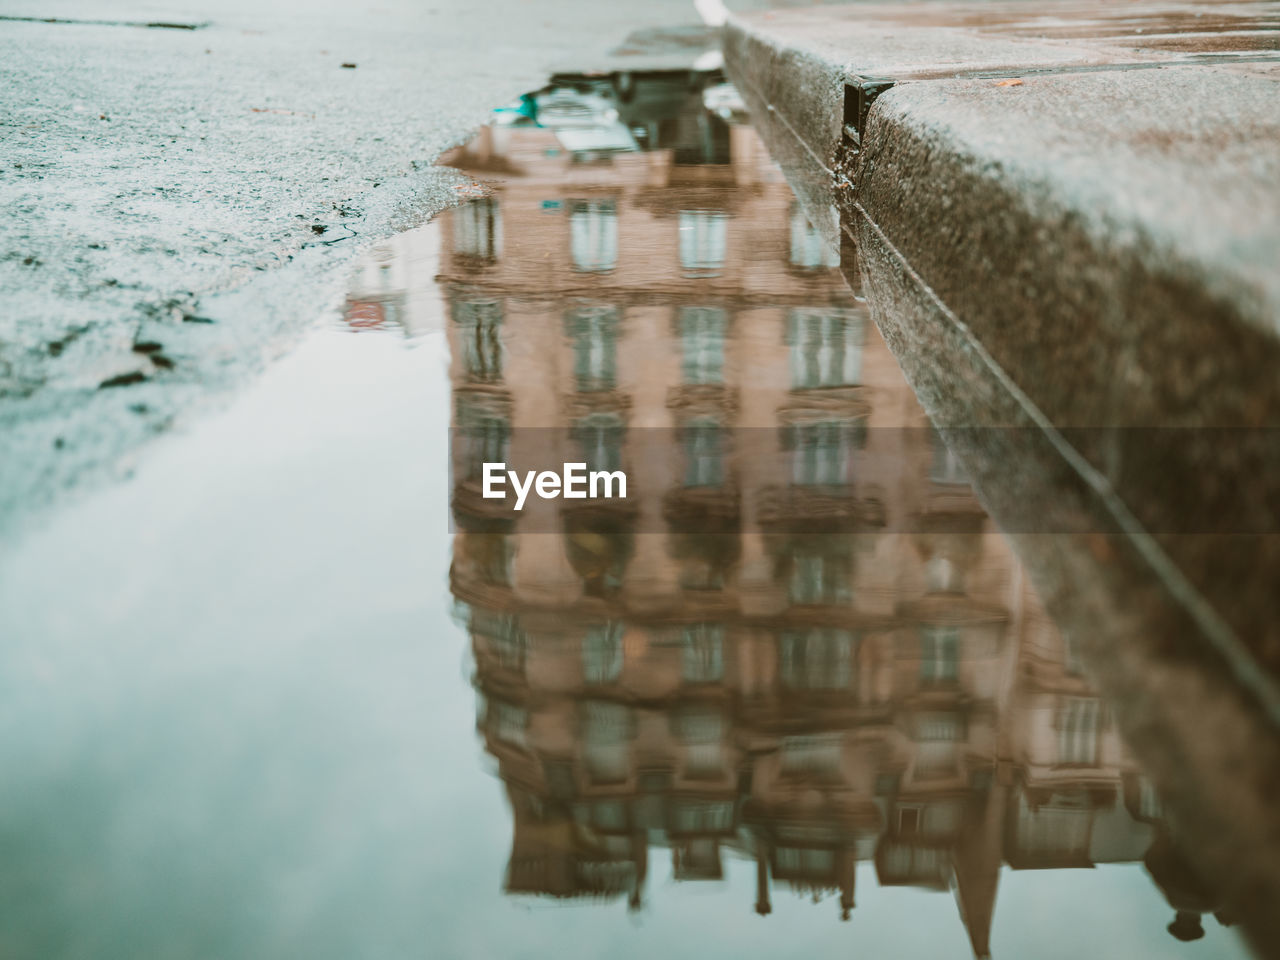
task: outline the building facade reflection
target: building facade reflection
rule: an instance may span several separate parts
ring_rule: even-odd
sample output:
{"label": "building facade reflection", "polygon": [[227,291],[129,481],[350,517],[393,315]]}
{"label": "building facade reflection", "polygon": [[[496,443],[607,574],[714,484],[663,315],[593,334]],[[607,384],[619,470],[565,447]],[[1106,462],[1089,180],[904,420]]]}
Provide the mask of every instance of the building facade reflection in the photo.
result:
{"label": "building facade reflection", "polygon": [[[833,899],[845,920],[855,907],[855,866],[872,863],[878,883],[952,891],[976,956],[986,956],[1001,869],[1073,868],[1141,860],[1173,842],[1154,793],[1137,768],[1069,643],[1055,629],[949,453],[935,438],[889,351],[753,132],[707,109],[713,76],[652,76],[623,96],[610,81],[566,77],[445,160],[492,188],[492,193],[445,214],[440,264],[453,381],[455,546],[450,585],[473,643],[479,730],[510,798],[514,830],[504,886],[510,894],[643,901],[651,857],[661,851],[679,882],[718,880],[730,855],[756,862],[755,910],[767,915],[778,887]],[[534,501],[515,519],[479,496],[480,463],[510,459],[521,442],[556,445],[551,458],[628,471],[633,490],[625,502]],[[732,430],[769,438],[764,456],[735,447]],[[643,445],[654,434],[679,450],[654,457]]]}

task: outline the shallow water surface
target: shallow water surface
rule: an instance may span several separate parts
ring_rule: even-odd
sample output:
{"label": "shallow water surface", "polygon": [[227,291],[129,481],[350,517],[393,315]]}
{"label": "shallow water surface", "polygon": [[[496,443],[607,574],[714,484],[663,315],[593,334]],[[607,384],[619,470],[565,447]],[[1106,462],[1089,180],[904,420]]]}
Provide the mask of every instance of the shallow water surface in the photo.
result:
{"label": "shallow water surface", "polygon": [[[464,205],[374,251],[353,281],[341,321],[321,328],[225,411],[158,448],[127,482],[68,508],[0,575],[0,607],[12,613],[0,663],[0,720],[3,949],[10,956],[616,957],[685,956],[1244,957],[1220,898],[1202,881],[1073,645],[1060,634],[914,399],[886,346],[726,88],[711,74],[682,72],[616,81],[563,75],[445,160],[472,176]],[[478,467],[527,452],[629,474],[627,501],[534,501],[518,515],[480,494]]]}

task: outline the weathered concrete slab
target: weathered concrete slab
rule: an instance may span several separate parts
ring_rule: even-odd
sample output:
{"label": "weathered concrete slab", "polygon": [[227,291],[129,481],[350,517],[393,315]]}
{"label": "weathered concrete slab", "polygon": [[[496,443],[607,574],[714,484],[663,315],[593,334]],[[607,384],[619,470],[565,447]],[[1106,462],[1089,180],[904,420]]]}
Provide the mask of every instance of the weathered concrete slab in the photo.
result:
{"label": "weathered concrete slab", "polygon": [[[1168,782],[1198,776],[1204,788],[1187,792],[1186,818],[1215,826],[1204,869],[1233,888],[1260,943],[1280,943],[1267,906],[1279,896],[1277,819],[1267,815],[1280,717],[1280,611],[1273,584],[1280,539],[1280,88],[1280,4],[1063,3],[858,5],[736,17],[726,31],[726,63],[815,223],[847,251],[846,268],[935,423],[962,428],[956,442],[986,506],[1015,539],[1051,609],[1094,655],[1122,708],[1122,723]],[[1181,672],[1160,672],[1157,651],[1183,664]]]}
{"label": "weathered concrete slab", "polygon": [[[956,146],[992,151],[991,161],[1012,164],[1027,177],[1066,178],[1065,187],[1105,189],[1105,195],[1064,197],[1082,204],[1123,200],[1136,182],[1150,198],[1174,181],[1204,189],[1188,192],[1169,214],[1207,216],[1230,224],[1264,193],[1273,206],[1255,212],[1258,223],[1274,212],[1275,112],[1272,81],[1280,61],[1280,5],[1273,3],[1147,3],[1126,5],[1122,12],[1107,4],[1067,2],[1050,4],[865,4],[777,11],[734,17],[726,36],[726,57],[747,95],[785,121],[807,150],[834,171],[841,140],[843,84],[850,77],[890,78],[898,86],[876,113],[884,115],[895,101],[905,111],[927,95],[942,114],[921,118],[937,135],[971,139]],[[1272,234],[1265,249],[1237,240],[1234,257],[1251,250],[1256,259],[1273,267],[1277,240]],[[1256,191],[1238,202],[1214,194],[1224,180]],[[1163,197],[1143,210],[1117,212],[1151,217],[1165,206]],[[1212,209],[1194,210],[1197,196],[1214,196]],[[924,80],[957,80],[948,87],[921,85]],[[1220,172],[1214,183],[1198,180]],[[1176,65],[1195,67],[1180,75]]]}

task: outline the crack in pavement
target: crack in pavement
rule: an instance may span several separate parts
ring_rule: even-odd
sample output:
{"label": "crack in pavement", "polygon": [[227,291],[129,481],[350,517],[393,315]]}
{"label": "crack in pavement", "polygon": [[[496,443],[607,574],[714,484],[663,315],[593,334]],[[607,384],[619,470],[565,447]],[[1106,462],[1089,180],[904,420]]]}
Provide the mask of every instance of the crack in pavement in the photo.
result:
{"label": "crack in pavement", "polygon": [[197,30],[209,27],[210,21],[191,23],[156,21],[149,22],[139,21],[101,20],[46,17],[0,15],[0,21],[80,25],[114,26],[155,29]]}

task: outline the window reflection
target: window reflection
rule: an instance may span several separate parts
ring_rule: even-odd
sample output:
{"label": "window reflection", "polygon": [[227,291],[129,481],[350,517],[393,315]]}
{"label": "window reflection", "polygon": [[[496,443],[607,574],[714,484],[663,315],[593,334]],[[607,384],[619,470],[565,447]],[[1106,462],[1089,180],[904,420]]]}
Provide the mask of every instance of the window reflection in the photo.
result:
{"label": "window reflection", "polygon": [[826,542],[826,538],[811,538],[795,545],[792,555],[792,569],[790,581],[790,600],[796,604],[843,604],[851,600],[852,561],[846,545],[840,542]]}
{"label": "window reflection", "polygon": [[618,311],[610,306],[581,306],[572,310],[567,317],[567,326],[573,343],[574,373],[577,389],[581,392],[596,392],[614,389],[617,376],[617,359]]}
{"label": "window reflection", "polygon": [[462,361],[468,379],[475,382],[491,383],[501,382],[502,376],[503,350],[501,340],[501,330],[503,318],[503,302],[492,298],[468,299],[453,302],[453,319],[459,330],[458,341],[462,348]]}
{"label": "window reflection", "polygon": [[720,273],[725,265],[728,233],[728,216],[721,212],[709,210],[680,210],[678,224],[680,261],[686,277],[711,277]]}
{"label": "window reflection", "polygon": [[584,705],[582,742],[585,766],[591,780],[596,783],[617,783],[627,781],[630,771],[630,743],[632,734],[631,713],[625,705],[604,701],[590,701]]}
{"label": "window reflection", "polygon": [[593,414],[578,420],[571,433],[577,443],[581,459],[588,471],[616,471],[622,469],[622,450],[624,431],[621,420],[618,416],[609,414]]}
{"label": "window reflection", "polygon": [[790,348],[792,382],[795,390],[857,385],[861,372],[863,327],[861,318],[846,311],[799,308],[790,311],[788,341]]}
{"label": "window reflection", "polygon": [[574,199],[569,202],[570,244],[573,264],[576,270],[587,272],[606,272],[615,269],[618,261],[618,221],[616,200],[610,199]]}
{"label": "window reflection", "polygon": [[723,626],[715,623],[698,623],[685,626],[682,633],[683,665],[682,678],[687,683],[714,683],[723,679]]}
{"label": "window reflection", "polygon": [[721,308],[698,306],[681,306],[680,311],[680,328],[683,360],[682,367],[684,382],[690,384],[717,384],[723,382],[724,366],[724,348],[726,328],[726,312]]}
{"label": "window reflection", "polygon": [[840,264],[839,251],[830,247],[804,214],[799,205],[795,204],[792,208],[790,219],[790,263],[798,268],[810,270],[838,267]]}
{"label": "window reflection", "polygon": [[784,686],[807,690],[848,689],[851,680],[853,660],[853,638],[850,632],[835,628],[814,627],[806,630],[788,631],[781,636],[779,647],[779,669]]}
{"label": "window reflection", "polygon": [[621,674],[623,663],[622,630],[621,624],[611,622],[602,624],[594,624],[588,627],[582,646],[583,674],[585,682],[589,684],[606,684],[617,680]]}
{"label": "window reflection", "polygon": [[701,780],[723,777],[725,770],[725,757],[723,747],[723,739],[726,732],[724,718],[717,713],[701,712],[688,712],[677,717],[677,733],[685,749],[685,762],[684,773],[687,778]]}
{"label": "window reflection", "polygon": [[803,486],[826,485],[843,485],[849,482],[849,461],[851,450],[851,426],[840,419],[792,425],[789,429],[788,441],[792,451],[792,483]]}
{"label": "window reflection", "polygon": [[954,683],[957,678],[960,637],[959,628],[952,626],[925,626],[920,629],[921,659],[920,677],[923,684],[945,684]]}
{"label": "window reflection", "polygon": [[508,458],[511,429],[508,418],[482,401],[459,395],[456,406],[456,429],[461,439],[455,442],[455,446],[461,446],[464,460],[463,474],[467,480],[474,481],[482,480],[485,462],[505,462]]}
{"label": "window reflection", "polygon": [[501,258],[503,237],[501,213],[498,200],[491,197],[473,200],[452,211],[453,233],[453,250],[456,254],[483,261],[493,262]]}
{"label": "window reflection", "polygon": [[1099,701],[1091,698],[1068,698],[1062,703],[1058,724],[1059,760],[1064,764],[1091,766],[1097,762],[1099,707]]}
{"label": "window reflection", "polygon": [[707,418],[692,420],[682,430],[686,469],[684,483],[685,487],[715,487],[721,485],[724,479],[723,448],[724,432],[717,421]]}
{"label": "window reflection", "polygon": [[471,611],[470,624],[473,635],[485,639],[488,649],[494,656],[499,667],[506,670],[520,671],[524,669],[528,640],[514,615],[475,608]]}

